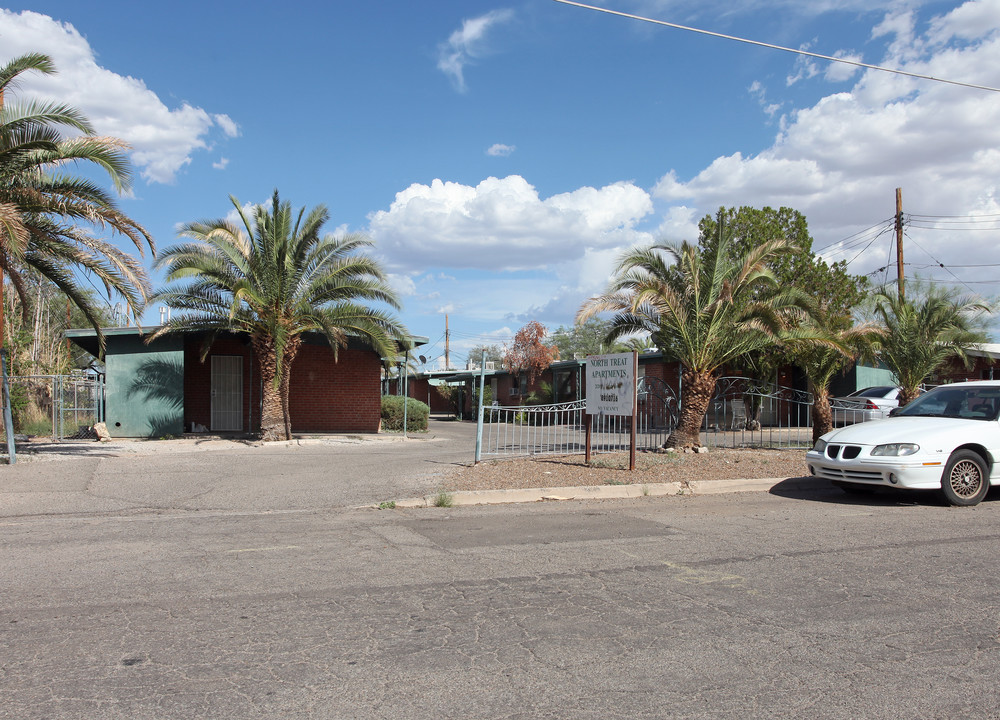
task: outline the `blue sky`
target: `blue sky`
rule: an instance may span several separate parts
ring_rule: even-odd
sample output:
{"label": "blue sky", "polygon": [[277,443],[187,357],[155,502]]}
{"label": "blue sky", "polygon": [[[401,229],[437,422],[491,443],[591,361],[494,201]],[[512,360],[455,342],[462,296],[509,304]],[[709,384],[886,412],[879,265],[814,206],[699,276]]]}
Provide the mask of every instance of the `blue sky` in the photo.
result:
{"label": "blue sky", "polygon": [[[906,273],[957,284],[965,292],[996,295],[995,250],[1000,218],[1000,94],[861,70],[541,0],[506,3],[463,1],[288,4],[286,8],[255,2],[35,2],[0,9],[0,61],[33,50],[53,55],[61,74],[24,81],[20,95],[56,97],[85,110],[101,131],[129,141],[138,177],[122,208],[152,231],[159,248],[175,243],[178,223],[227,215],[231,193],[245,203],[264,202],[276,187],[296,207],[326,204],[332,213],[329,229],[369,233],[405,304],[401,317],[414,334],[429,336],[431,365],[443,354],[444,314],[449,314],[453,365],[475,344],[506,342],[524,322],[537,318],[551,329],[569,324],[582,301],[603,289],[618,253],[639,242],[695,239],[697,220],[722,205],[789,206],[806,213],[817,248],[830,260],[851,259],[850,270],[884,279],[892,233],[880,233],[893,215],[895,187],[903,187],[904,211],[915,216],[906,233]],[[957,2],[634,0],[593,0],[604,7],[748,38],[971,83],[1000,87],[1000,0]],[[145,321],[155,324],[160,314],[151,307]]]}

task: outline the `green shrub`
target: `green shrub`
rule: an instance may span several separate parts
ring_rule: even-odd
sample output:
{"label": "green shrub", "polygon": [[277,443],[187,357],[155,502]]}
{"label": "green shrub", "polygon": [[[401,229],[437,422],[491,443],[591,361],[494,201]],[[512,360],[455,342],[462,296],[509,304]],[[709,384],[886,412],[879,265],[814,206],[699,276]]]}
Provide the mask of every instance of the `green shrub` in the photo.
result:
{"label": "green shrub", "polygon": [[[403,431],[404,398],[400,396],[383,396],[381,406],[382,430],[392,432],[399,432]],[[406,398],[407,431],[426,431],[428,427],[429,407],[426,403],[410,398]]]}
{"label": "green shrub", "polygon": [[29,391],[24,385],[17,383],[11,383],[9,386],[13,426],[16,433],[22,433],[26,424],[36,421],[38,412],[31,399]]}

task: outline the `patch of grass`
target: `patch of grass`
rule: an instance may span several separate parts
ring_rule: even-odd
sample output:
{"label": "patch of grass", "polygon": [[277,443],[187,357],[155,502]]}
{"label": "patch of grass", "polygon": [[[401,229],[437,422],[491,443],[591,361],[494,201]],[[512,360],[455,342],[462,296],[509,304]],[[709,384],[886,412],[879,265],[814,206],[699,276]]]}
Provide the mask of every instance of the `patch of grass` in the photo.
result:
{"label": "patch of grass", "polygon": [[42,419],[23,421],[21,425],[21,434],[39,436],[52,434],[52,424],[50,419]]}
{"label": "patch of grass", "polygon": [[389,509],[396,509],[396,501],[385,501],[378,504],[378,509],[382,510]]}
{"label": "patch of grass", "polygon": [[610,479],[605,481],[605,484],[609,485],[613,485],[618,486],[626,484],[622,481],[614,479]]}
{"label": "patch of grass", "polygon": [[649,486],[645,484],[641,486],[641,491],[643,496],[649,496],[650,494],[650,490]]}
{"label": "patch of grass", "polygon": [[436,507],[441,507],[448,508],[452,507],[454,503],[454,499],[453,495],[441,489],[434,498],[433,505]]}

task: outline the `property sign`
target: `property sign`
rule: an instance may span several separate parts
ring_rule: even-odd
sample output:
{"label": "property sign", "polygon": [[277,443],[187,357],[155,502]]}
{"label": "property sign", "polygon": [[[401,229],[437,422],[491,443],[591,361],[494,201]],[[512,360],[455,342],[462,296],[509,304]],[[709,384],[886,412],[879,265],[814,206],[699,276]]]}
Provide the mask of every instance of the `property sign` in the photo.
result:
{"label": "property sign", "polygon": [[610,415],[629,416],[633,414],[636,380],[634,353],[621,353],[617,354],[587,356],[586,365],[586,395],[587,405],[586,412],[591,415]]}

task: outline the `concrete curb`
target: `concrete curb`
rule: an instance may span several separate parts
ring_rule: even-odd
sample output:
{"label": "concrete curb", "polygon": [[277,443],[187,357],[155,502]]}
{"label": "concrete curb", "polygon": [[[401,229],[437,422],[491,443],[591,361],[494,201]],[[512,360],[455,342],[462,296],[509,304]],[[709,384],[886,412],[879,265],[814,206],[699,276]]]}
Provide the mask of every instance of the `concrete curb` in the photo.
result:
{"label": "concrete curb", "polygon": [[[451,500],[451,506],[484,505],[549,501],[601,499],[627,499],[647,496],[652,497],[675,495],[699,495],[759,491],[767,491],[780,482],[786,482],[788,478],[751,479],[702,481],[689,481],[686,488],[681,482],[545,488],[505,490],[459,491],[445,493]],[[439,493],[426,496],[395,501],[395,508],[422,508],[435,506]],[[380,507],[376,504],[370,507]]]}

